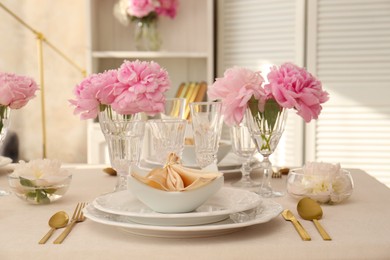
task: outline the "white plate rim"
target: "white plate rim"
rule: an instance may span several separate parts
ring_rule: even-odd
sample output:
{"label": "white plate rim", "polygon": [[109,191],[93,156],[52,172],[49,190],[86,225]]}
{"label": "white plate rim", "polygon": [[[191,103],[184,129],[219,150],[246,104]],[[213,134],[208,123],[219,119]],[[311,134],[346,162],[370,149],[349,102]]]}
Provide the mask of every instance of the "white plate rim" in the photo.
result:
{"label": "white plate rim", "polygon": [[248,195],[253,201],[249,202],[251,203],[237,205],[235,208],[226,209],[217,211],[205,212],[200,212],[178,213],[169,214],[154,212],[148,213],[136,212],[132,212],[107,208],[99,204],[98,200],[107,196],[119,196],[123,193],[123,196],[132,196],[136,200],[137,200],[130,190],[121,191],[114,193],[110,193],[102,195],[94,199],[92,202],[95,208],[103,212],[118,215],[130,217],[143,218],[166,220],[169,219],[189,219],[209,217],[223,216],[227,216],[231,214],[252,209],[258,206],[264,201],[256,194],[248,191],[235,188],[226,187],[222,187],[220,191],[216,195],[220,194],[221,192],[232,193],[234,192],[237,196],[241,193],[241,199]]}
{"label": "white plate rim", "polygon": [[104,212],[101,213],[108,215],[110,219],[104,219],[91,213],[91,209],[99,211],[90,203],[83,211],[85,216],[91,220],[95,222],[107,225],[130,229],[138,230],[166,232],[188,232],[211,231],[224,230],[231,229],[235,229],[254,225],[268,222],[269,221],[276,217],[282,212],[283,208],[281,205],[271,200],[264,200],[264,203],[262,204],[265,208],[272,209],[272,212],[267,215],[261,213],[253,219],[237,223],[226,223],[224,224],[212,223],[204,225],[194,226],[164,226],[146,225],[128,221],[129,222],[119,222],[112,219],[119,216]]}

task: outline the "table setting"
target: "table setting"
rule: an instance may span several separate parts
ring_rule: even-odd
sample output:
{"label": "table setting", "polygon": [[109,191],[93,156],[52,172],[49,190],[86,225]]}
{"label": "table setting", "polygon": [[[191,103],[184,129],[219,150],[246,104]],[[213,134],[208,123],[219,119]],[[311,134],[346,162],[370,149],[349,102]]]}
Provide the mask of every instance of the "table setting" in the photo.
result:
{"label": "table setting", "polygon": [[[385,259],[390,256],[389,215],[390,190],[361,169],[344,169],[339,163],[321,162],[306,162],[303,166],[283,168],[283,174],[277,174],[269,158],[273,154],[283,133],[287,109],[295,109],[306,123],[318,117],[323,104],[329,99],[319,81],[304,69],[290,63],[272,67],[266,84],[260,73],[239,67],[230,68],[208,88],[208,101],[186,103],[183,99],[166,102],[165,94],[170,84],[168,73],[155,62],[125,61],[118,69],[91,75],[75,87],[76,98],[69,101],[81,119],[98,119],[109,149],[110,165],[70,164],[47,158],[13,163],[5,158],[0,158],[0,187],[5,190],[1,198],[1,214],[0,259],[18,259],[27,256],[33,259],[41,259],[56,254],[60,260],[71,257],[86,259],[129,258],[184,259],[286,259]],[[223,122],[231,129],[231,139],[223,156],[218,157]],[[2,114],[1,141],[5,135],[9,121],[8,114]],[[154,153],[146,158],[141,158],[145,141]],[[186,140],[192,140],[192,148],[185,152]],[[181,118],[187,108],[190,120]],[[255,161],[255,153],[262,155],[262,161]],[[1,104],[0,108],[9,109],[9,104]]]}

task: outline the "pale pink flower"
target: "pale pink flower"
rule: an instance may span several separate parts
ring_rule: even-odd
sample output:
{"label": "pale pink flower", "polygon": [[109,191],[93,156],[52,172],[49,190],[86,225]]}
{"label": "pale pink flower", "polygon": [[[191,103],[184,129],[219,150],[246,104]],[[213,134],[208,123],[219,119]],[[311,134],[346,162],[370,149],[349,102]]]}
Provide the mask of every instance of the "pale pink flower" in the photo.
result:
{"label": "pale pink flower", "polygon": [[115,111],[121,114],[132,114],[140,112],[144,112],[150,115],[152,115],[163,111],[165,102],[164,92],[168,90],[170,86],[170,81],[167,72],[157,63],[153,62],[142,62],[138,60],[132,62],[126,61],[122,64],[118,71],[118,79],[123,85],[115,90],[116,97],[114,101],[111,105]]}
{"label": "pale pink flower", "polygon": [[158,15],[162,15],[167,16],[173,19],[176,15],[178,6],[178,0],[159,0],[159,3],[160,5],[156,7],[156,12]]}
{"label": "pale pink flower", "polygon": [[291,63],[285,63],[279,67],[273,66],[268,76],[269,84],[265,85],[265,89],[268,98],[273,97],[279,105],[285,108],[293,108],[297,110],[297,114],[301,116],[306,122],[310,122],[313,119],[317,119],[322,109],[321,104],[325,102],[329,99],[327,92],[322,90],[322,86],[321,82],[303,68],[301,68]]}
{"label": "pale pink flower", "polygon": [[153,0],[129,0],[128,3],[129,3],[127,11],[130,16],[135,16],[133,17],[141,18],[146,16],[150,13],[154,11],[155,11],[155,7],[154,2]]}
{"label": "pale pink flower", "polygon": [[121,88],[121,84],[117,78],[117,70],[110,70],[103,73],[93,74],[86,78],[79,84],[75,87],[74,92],[76,96],[76,100],[69,100],[70,103],[75,106],[74,114],[80,114],[80,119],[92,119],[98,116],[99,110],[99,104],[110,105],[114,101],[115,97],[115,88]]}
{"label": "pale pink flower", "polygon": [[208,89],[208,97],[212,100],[220,99],[222,102],[222,110],[226,124],[230,125],[239,124],[242,120],[244,116],[248,101],[250,100],[252,96],[259,101],[259,110],[263,112],[265,101],[265,92],[262,86],[264,80],[260,74],[260,72],[254,72],[246,68],[234,67],[226,70],[223,78],[217,78],[213,85]]}
{"label": "pale pink flower", "polygon": [[32,78],[25,76],[21,76],[11,73],[6,73],[0,72],[0,106],[8,106],[12,109],[18,109],[26,105],[28,101],[35,97],[35,93],[38,88],[37,84]]}

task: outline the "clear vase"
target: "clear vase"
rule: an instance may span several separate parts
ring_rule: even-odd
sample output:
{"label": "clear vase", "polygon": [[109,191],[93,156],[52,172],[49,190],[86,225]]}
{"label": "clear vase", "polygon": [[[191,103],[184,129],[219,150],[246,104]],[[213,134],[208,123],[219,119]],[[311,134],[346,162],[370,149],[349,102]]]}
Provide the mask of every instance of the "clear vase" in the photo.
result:
{"label": "clear vase", "polygon": [[252,137],[255,142],[257,150],[263,157],[263,161],[260,163],[263,170],[263,176],[261,186],[257,193],[263,197],[276,197],[283,196],[284,192],[278,192],[273,190],[271,184],[272,168],[272,164],[268,157],[275,151],[284,131],[288,113],[287,109],[281,107],[273,100],[269,100],[266,104],[263,112],[259,111],[257,102],[253,102],[246,111],[245,117]]}
{"label": "clear vase", "polygon": [[[11,110],[8,106],[4,106],[0,105],[0,149],[2,145],[8,130],[10,123],[10,116]],[[0,188],[0,196],[4,196],[9,195],[9,192],[5,191]]]}
{"label": "clear vase", "polygon": [[107,107],[99,113],[99,121],[101,129],[105,137],[108,147],[111,165],[117,172],[117,183],[114,191],[118,191],[127,189],[127,177],[134,167],[138,166],[140,159],[145,128],[145,121],[140,120],[138,116],[134,115],[121,115],[112,110],[111,107]]}
{"label": "clear vase", "polygon": [[143,20],[141,19],[137,21],[136,20],[135,34],[134,39],[135,37],[135,41],[136,49],[139,51],[156,51],[160,50],[160,49],[162,42],[157,29],[157,18],[153,19]]}

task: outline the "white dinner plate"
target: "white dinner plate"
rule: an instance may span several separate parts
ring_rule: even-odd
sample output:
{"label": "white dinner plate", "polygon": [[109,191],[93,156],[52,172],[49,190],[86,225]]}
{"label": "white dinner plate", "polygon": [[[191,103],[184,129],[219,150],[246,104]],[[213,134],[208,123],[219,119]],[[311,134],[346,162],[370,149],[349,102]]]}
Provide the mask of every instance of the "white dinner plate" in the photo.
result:
{"label": "white dinner plate", "polygon": [[257,207],[262,204],[262,199],[256,194],[248,191],[232,188],[223,187],[213,196],[193,212],[185,213],[168,214],[155,212],[145,205],[134,196],[130,190],[126,190],[107,194],[97,197],[92,203],[95,208],[103,212],[129,217],[131,221],[143,224],[163,226],[183,226],[207,224],[220,221],[228,218],[230,214],[250,210]]}
{"label": "white dinner plate", "polygon": [[[226,234],[238,231],[246,227],[268,222],[279,215],[283,209],[281,205],[270,200],[264,200],[260,207],[254,211],[256,214],[237,213],[231,214],[229,218],[223,221],[209,224],[194,226],[164,226],[146,225],[133,222],[130,217],[126,216],[112,214],[98,210],[91,203],[83,210],[86,217],[95,222],[107,225],[118,227],[133,234],[156,237],[179,238],[208,237]],[[247,218],[241,218],[241,221],[236,222],[232,220],[236,218],[236,214],[244,214],[248,216]]]}
{"label": "white dinner plate", "polygon": [[7,157],[1,156],[0,157],[0,167],[2,167],[7,165],[11,163],[12,163],[12,159]]}

